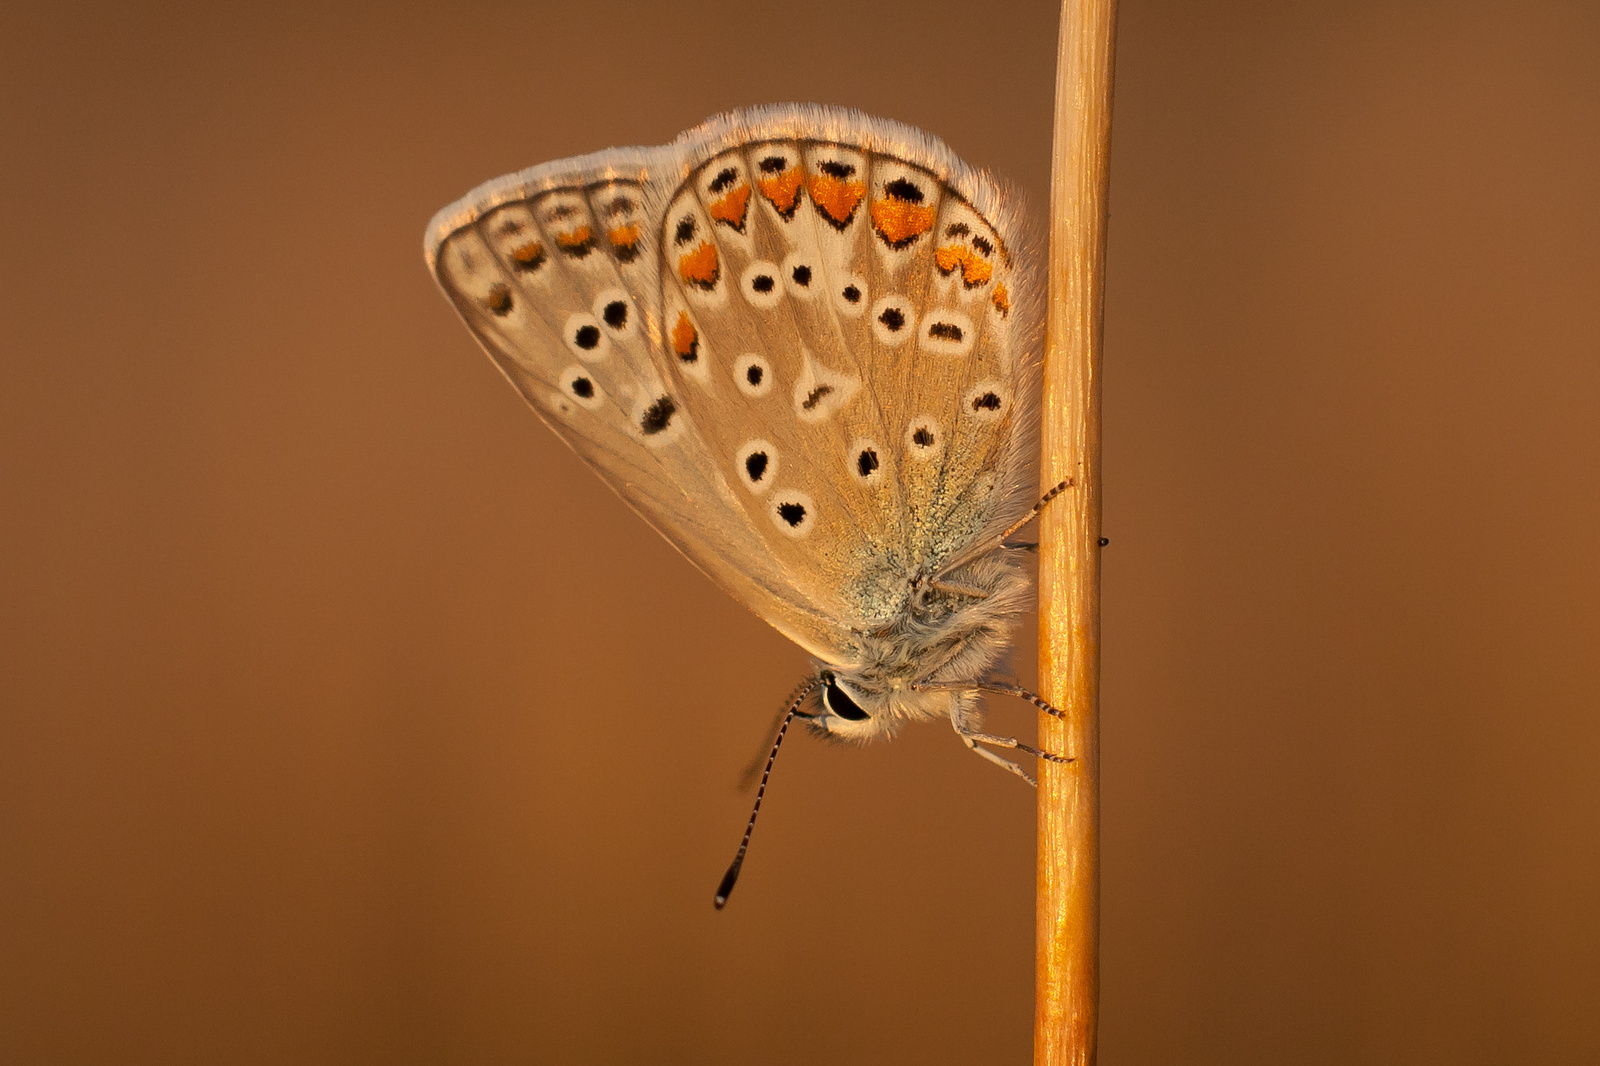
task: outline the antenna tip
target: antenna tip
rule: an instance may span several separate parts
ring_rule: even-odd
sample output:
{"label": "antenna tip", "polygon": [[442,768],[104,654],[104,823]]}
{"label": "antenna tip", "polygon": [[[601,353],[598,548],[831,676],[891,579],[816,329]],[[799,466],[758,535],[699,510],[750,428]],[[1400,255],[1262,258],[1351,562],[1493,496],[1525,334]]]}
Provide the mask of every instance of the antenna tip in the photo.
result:
{"label": "antenna tip", "polygon": [[742,854],[730,866],[719,885],[714,898],[715,908],[719,911],[725,907],[739,874],[742,863]]}

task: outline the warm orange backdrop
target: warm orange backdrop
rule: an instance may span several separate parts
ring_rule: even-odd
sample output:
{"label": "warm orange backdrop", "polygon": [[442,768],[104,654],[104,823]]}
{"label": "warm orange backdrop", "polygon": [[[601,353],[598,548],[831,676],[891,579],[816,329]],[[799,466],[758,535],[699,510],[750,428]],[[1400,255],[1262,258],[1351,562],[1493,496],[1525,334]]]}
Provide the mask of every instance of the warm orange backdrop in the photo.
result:
{"label": "warm orange backdrop", "polygon": [[[860,752],[799,741],[785,754],[739,893],[723,915],[709,901],[748,809],[734,782],[805,660],[661,543],[526,412],[432,287],[419,248],[428,215],[481,180],[539,161],[620,143],[657,143],[722,107],[795,98],[850,104],[926,127],[1043,199],[1056,12],[1051,5],[814,0],[803,4],[255,5],[8,7],[0,17],[5,228],[0,240],[0,1060],[9,1063],[974,1063],[1026,1061],[1031,1004],[1032,795],[934,726]],[[1106,336],[1103,1063],[1575,1063],[1600,1061],[1600,5],[1589,3],[1126,3],[1118,53]],[[1021,706],[1002,707],[1002,727],[1032,729]]]}

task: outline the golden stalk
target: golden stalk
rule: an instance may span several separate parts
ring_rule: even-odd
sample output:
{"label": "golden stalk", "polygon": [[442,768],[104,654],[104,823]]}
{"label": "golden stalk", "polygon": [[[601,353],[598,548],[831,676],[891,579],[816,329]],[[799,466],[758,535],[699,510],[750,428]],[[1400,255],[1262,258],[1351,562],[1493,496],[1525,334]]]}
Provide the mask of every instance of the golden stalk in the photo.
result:
{"label": "golden stalk", "polygon": [[1065,720],[1040,714],[1040,745],[1073,756],[1069,764],[1041,763],[1038,797],[1035,1066],[1087,1066],[1095,1061],[1098,1011],[1099,857],[1098,816],[1099,561],[1101,518],[1100,463],[1100,403],[1107,185],[1116,0],[1063,0],[1059,35],[1051,184],[1047,332],[1043,395],[1042,483],[1049,486],[1071,478],[1072,486],[1040,516],[1040,680],[1043,698],[1065,712]]}

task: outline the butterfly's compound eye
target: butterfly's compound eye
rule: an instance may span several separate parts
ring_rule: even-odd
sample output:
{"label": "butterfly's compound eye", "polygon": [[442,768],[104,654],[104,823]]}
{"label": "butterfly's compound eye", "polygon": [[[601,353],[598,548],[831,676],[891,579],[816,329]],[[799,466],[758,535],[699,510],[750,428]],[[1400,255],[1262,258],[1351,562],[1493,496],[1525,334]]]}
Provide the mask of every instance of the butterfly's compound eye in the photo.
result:
{"label": "butterfly's compound eye", "polygon": [[845,720],[858,722],[867,720],[869,716],[850,695],[849,696],[833,677],[828,676],[823,693],[823,702],[830,713]]}

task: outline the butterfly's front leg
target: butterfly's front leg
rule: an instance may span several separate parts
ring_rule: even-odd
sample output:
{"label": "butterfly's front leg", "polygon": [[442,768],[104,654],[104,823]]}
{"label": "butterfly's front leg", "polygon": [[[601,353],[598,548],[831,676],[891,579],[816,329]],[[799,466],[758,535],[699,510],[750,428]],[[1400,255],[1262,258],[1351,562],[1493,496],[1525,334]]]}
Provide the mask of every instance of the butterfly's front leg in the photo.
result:
{"label": "butterfly's front leg", "polygon": [[[991,762],[1015,773],[1031,784],[1035,784],[1034,778],[1015,763],[978,745],[983,744],[1024,752],[1037,758],[1059,763],[1067,763],[1073,761],[1071,757],[1048,752],[1014,738],[995,735],[982,732],[976,728],[976,723],[966,714],[952,714],[951,721],[954,729],[968,748]],[[929,686],[937,688],[952,688],[956,686]],[[988,689],[993,687],[986,683],[982,687]],[[978,686],[960,686],[967,689]]]}
{"label": "butterfly's front leg", "polygon": [[995,765],[1001,767],[1018,776],[1031,786],[1037,787],[1036,780],[1016,763],[1006,759],[994,752],[979,746],[975,738],[961,733],[957,730],[964,744],[972,751]]}

